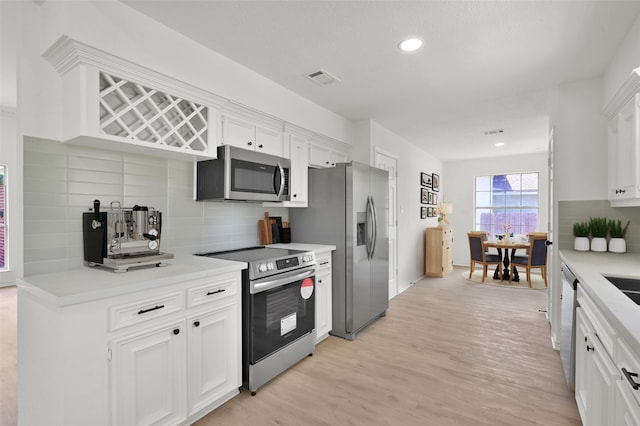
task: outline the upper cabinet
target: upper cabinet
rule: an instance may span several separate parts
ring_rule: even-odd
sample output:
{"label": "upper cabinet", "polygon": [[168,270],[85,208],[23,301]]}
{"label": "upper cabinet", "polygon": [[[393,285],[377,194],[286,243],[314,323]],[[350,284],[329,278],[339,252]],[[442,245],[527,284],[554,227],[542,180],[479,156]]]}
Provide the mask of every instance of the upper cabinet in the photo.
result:
{"label": "upper cabinet", "polygon": [[62,78],[62,141],[104,148],[146,153],[195,160],[215,158],[216,154],[215,133],[215,118],[217,108],[227,100],[134,63],[122,59],[67,37],[63,36],[42,55],[53,65]]}
{"label": "upper cabinet", "polygon": [[282,157],[288,155],[283,155],[283,121],[249,109],[230,102],[223,109],[220,114],[220,134],[219,145],[232,145],[241,148]]}
{"label": "upper cabinet", "polygon": [[349,161],[347,153],[348,149],[347,145],[341,142],[316,134],[313,137],[309,145],[309,165],[312,167],[334,167],[337,163]]}
{"label": "upper cabinet", "polygon": [[640,206],[640,87],[640,77],[635,69],[604,110],[608,118],[608,196],[612,207]]}

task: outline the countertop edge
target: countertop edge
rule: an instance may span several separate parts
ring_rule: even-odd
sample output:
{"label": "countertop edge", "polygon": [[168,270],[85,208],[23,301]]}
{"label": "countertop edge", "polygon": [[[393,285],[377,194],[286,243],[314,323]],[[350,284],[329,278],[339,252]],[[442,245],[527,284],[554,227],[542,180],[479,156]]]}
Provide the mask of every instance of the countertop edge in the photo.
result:
{"label": "countertop edge", "polygon": [[53,273],[25,277],[17,280],[17,289],[26,291],[43,302],[52,306],[61,307],[129,294],[141,291],[160,288],[174,284],[243,270],[247,268],[247,263],[219,259],[201,258],[194,256],[182,256],[171,260],[168,266],[158,268],[154,267],[136,268],[124,273],[115,273],[110,270],[100,267],[87,267]]}

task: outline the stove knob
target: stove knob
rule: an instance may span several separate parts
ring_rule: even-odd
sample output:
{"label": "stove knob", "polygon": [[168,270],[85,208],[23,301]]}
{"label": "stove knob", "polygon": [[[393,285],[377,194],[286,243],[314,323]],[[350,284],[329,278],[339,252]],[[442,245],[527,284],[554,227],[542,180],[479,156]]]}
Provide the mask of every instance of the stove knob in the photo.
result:
{"label": "stove knob", "polygon": [[265,264],[259,264],[258,267],[258,271],[261,272],[266,272],[267,270],[267,265]]}

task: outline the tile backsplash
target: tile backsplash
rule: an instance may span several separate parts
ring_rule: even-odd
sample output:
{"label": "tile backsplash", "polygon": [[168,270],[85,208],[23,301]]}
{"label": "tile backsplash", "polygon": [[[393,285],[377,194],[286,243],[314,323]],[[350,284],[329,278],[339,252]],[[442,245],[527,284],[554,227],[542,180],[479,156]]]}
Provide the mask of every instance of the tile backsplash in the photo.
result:
{"label": "tile backsplash", "polygon": [[99,199],[104,207],[118,200],[124,208],[137,204],[154,207],[163,213],[162,251],[179,255],[256,245],[259,241],[257,222],[267,210],[272,215],[288,219],[288,208],[264,207],[259,203],[225,202],[197,202],[193,200],[193,162],[70,145],[44,139],[24,138],[24,276],[83,267],[82,228],[81,214],[93,206],[93,200]]}
{"label": "tile backsplash", "polygon": [[558,228],[559,234],[557,238],[560,249],[573,249],[574,236],[573,235],[573,224],[579,222],[588,222],[590,217],[604,217],[614,220],[620,219],[625,224],[630,220],[630,224],[625,237],[626,242],[627,252],[636,253],[640,253],[640,207],[611,207],[609,201],[604,200],[591,201],[560,201],[558,214],[559,220]]}

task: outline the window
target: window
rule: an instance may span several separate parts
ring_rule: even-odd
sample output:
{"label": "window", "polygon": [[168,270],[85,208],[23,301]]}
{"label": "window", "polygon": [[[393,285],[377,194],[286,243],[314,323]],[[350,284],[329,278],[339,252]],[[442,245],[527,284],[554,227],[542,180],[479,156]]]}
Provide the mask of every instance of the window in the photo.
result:
{"label": "window", "polygon": [[5,255],[6,251],[5,245],[6,237],[6,228],[5,207],[6,203],[5,190],[5,167],[0,165],[0,269],[6,269]]}
{"label": "window", "polygon": [[539,213],[539,178],[538,173],[522,173],[520,174],[509,174],[485,176],[476,176],[475,181],[475,230],[482,230],[487,231],[492,235],[502,234],[506,232],[517,234],[524,234],[537,230]]}

